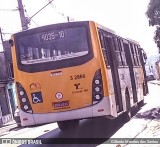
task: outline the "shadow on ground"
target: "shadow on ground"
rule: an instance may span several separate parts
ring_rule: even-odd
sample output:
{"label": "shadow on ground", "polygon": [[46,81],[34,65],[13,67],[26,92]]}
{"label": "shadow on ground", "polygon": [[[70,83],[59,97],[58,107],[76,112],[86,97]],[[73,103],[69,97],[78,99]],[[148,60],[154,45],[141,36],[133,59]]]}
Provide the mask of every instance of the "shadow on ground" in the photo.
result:
{"label": "shadow on ground", "polygon": [[159,121],[160,119],[158,116],[158,115],[160,112],[160,107],[155,107],[157,108],[153,108],[149,110],[139,113],[137,113],[134,117],[134,118],[141,119],[141,118],[144,119],[150,119],[150,120],[154,119]]}
{"label": "shadow on ground", "polygon": [[[18,147],[48,147],[52,146],[57,147],[95,147],[105,142],[106,141],[118,131],[124,124],[124,123],[128,122],[126,119],[126,115],[124,114],[115,119],[111,120],[105,117],[100,117],[89,119],[85,119],[80,121],[80,126],[74,130],[69,130],[64,132],[59,130],[59,128],[57,128],[51,131],[46,130],[44,135],[42,135],[34,139],[40,139],[45,144],[39,145],[22,145]],[[135,108],[132,113],[133,115],[133,117],[140,118],[145,118],[146,116],[145,114],[137,113],[141,108]]]}
{"label": "shadow on ground", "polygon": [[59,128],[53,130],[44,134],[45,135],[40,136],[37,138],[35,139],[42,139],[43,143],[47,143],[46,144],[40,145],[22,145],[18,147],[48,147],[52,146],[53,143],[54,145],[54,147],[95,147],[100,144],[104,143],[106,141],[117,131],[124,125],[124,117],[122,116],[123,117],[119,117],[113,120],[111,120],[105,117],[99,117],[92,119],[90,119],[82,120],[79,127],[77,129],[73,130],[69,130],[64,132],[59,130]]}

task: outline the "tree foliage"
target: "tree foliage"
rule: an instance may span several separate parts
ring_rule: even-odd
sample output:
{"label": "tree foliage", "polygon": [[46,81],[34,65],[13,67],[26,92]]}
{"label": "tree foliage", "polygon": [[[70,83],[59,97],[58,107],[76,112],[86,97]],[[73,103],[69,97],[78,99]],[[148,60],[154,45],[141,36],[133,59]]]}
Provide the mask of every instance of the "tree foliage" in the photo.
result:
{"label": "tree foliage", "polygon": [[149,25],[153,26],[158,25],[160,25],[160,0],[150,0],[148,7],[148,9],[146,13],[146,14],[149,19]]}
{"label": "tree foliage", "polygon": [[160,26],[157,26],[155,33],[154,40],[157,45],[157,46],[159,49],[160,51]]}
{"label": "tree foliage", "polygon": [[148,3],[148,8],[146,14],[149,20],[149,25],[152,26],[156,26],[155,37],[154,35],[154,40],[157,45],[157,46],[160,50],[160,0],[150,0],[149,5]]}

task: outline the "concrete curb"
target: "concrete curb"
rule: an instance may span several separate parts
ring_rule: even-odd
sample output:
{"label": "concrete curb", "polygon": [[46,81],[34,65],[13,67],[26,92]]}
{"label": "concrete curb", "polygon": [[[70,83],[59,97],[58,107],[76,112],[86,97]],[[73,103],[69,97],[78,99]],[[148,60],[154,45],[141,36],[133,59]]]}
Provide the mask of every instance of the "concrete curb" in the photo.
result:
{"label": "concrete curb", "polygon": [[17,127],[17,125],[15,121],[14,120],[12,121],[7,123],[3,125],[0,129],[0,137],[3,136],[4,133],[7,132],[8,132],[12,129]]}
{"label": "concrete curb", "polygon": [[160,85],[160,81],[154,80],[156,81],[150,81],[147,83],[158,85]]}

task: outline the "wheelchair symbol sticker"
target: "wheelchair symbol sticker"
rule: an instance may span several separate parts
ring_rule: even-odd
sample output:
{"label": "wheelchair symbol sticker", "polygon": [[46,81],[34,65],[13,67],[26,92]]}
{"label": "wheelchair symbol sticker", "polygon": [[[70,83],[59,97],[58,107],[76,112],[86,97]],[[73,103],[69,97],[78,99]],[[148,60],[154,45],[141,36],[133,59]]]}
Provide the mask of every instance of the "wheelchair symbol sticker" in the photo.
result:
{"label": "wheelchair symbol sticker", "polygon": [[34,92],[36,93],[31,93],[32,99],[33,104],[42,103],[43,101],[41,92]]}

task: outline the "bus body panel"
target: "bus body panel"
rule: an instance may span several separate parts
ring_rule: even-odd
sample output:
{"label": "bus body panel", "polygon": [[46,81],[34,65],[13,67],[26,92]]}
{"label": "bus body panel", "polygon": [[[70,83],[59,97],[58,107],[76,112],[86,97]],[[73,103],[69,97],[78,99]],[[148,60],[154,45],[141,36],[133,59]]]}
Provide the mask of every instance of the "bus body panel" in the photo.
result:
{"label": "bus body panel", "polygon": [[144,80],[143,71],[142,67],[138,68],[139,67],[135,67],[133,68],[134,72],[135,79],[137,94],[137,102],[141,102],[139,101],[143,100],[143,86]]}
{"label": "bus body panel", "polygon": [[[126,104],[125,91],[127,87],[129,91],[129,93],[131,106],[134,106],[133,97],[131,83],[129,79],[130,79],[129,70],[128,68],[123,68],[121,69],[122,68],[118,69],[119,76],[121,88],[122,99],[123,109],[124,113],[127,109]],[[115,101],[115,97],[113,85],[112,76],[111,70],[108,70],[109,76],[109,81],[110,89],[109,87],[110,91],[110,95],[112,98],[113,103],[112,101],[113,104],[117,103]],[[112,107],[111,112],[115,118],[116,116],[117,118],[118,113],[117,113],[119,108],[118,104],[116,108],[116,105],[113,105],[114,109]]]}
{"label": "bus body panel", "polygon": [[123,68],[119,68],[118,70],[120,82],[121,88],[122,97],[123,107],[123,109],[124,113],[127,109],[126,104],[126,98],[125,93],[128,88],[129,95],[131,108],[134,104],[133,100],[133,96],[132,89],[130,78],[129,69],[128,67],[121,67]]}
{"label": "bus body panel", "polygon": [[[67,69],[62,69],[61,72],[62,74],[58,76],[52,76],[51,73],[56,71],[48,71],[41,73],[36,73],[32,74],[28,73],[22,73],[21,71],[21,76],[18,76],[16,82],[21,82],[22,85],[26,88],[27,94],[31,104],[32,104],[33,112],[36,113],[58,112],[61,111],[72,110],[92,105],[92,99],[86,97],[90,97],[91,94],[92,96],[92,88],[89,89],[88,87],[92,87],[92,82],[94,74],[95,74],[96,64],[95,62],[88,62],[88,63],[82,66],[79,67],[80,71],[76,71],[74,67],[71,68],[66,70]],[[54,109],[54,104],[52,104],[63,100],[64,101],[70,101],[69,103],[69,107],[65,109]],[[41,92],[43,101],[42,103],[38,103],[36,104],[31,101],[33,99],[32,94],[37,92]],[[63,97],[61,100],[57,99],[56,97],[56,93],[62,93]],[[34,83],[39,85],[41,87],[39,88],[31,88],[31,87]],[[74,79],[79,76],[77,75],[82,75],[85,77],[81,79]],[[88,67],[91,67],[89,75],[88,73]],[[27,81],[22,81],[21,80],[21,78],[27,79]],[[46,108],[45,109],[41,109],[44,107]],[[73,81],[71,77],[75,78],[73,79]],[[78,89],[76,86],[77,83]],[[49,107],[45,107],[46,105]],[[66,90],[67,87],[67,92]]]}
{"label": "bus body panel", "polygon": [[75,110],[67,111],[63,112],[45,113],[37,113],[31,114],[27,113],[20,109],[21,121],[21,125],[23,126],[39,124],[51,123],[52,122],[68,120],[77,119],[88,118],[92,117],[101,116],[110,115],[110,107],[112,107],[108,104],[110,104],[109,99],[110,101],[109,97],[104,97],[102,101],[101,101],[96,105],[91,106],[93,107],[88,107]]}
{"label": "bus body panel", "polygon": [[108,77],[109,87],[109,91],[111,102],[111,116],[116,117],[118,116],[117,109],[118,106],[116,104],[115,95],[113,81],[112,76],[111,69],[108,69],[107,73],[108,71]]}
{"label": "bus body panel", "polygon": [[92,22],[90,22],[90,27],[91,37],[93,48],[95,58],[98,60],[101,71],[103,84],[104,94],[104,96],[109,96],[109,88],[108,81],[107,76],[108,78],[108,73],[106,68],[104,68],[106,65],[104,60],[102,51],[100,46],[100,42],[98,36],[98,31],[97,24]]}

